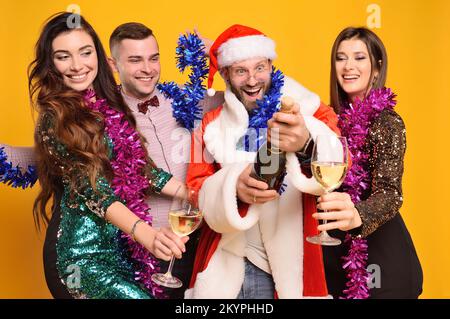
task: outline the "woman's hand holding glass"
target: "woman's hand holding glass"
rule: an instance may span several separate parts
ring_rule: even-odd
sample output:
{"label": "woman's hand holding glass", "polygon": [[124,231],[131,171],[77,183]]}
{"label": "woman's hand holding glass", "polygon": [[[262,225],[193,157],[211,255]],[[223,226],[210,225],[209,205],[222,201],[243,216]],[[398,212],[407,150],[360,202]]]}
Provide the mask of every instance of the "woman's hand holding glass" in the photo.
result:
{"label": "woman's hand holding glass", "polygon": [[[344,181],[348,164],[348,149],[346,137],[340,137],[333,135],[318,135],[315,140],[311,162],[311,164],[313,175],[317,182],[321,185],[325,192],[325,195],[340,187],[341,183]],[[327,230],[322,230],[319,235],[309,236],[305,239],[310,243],[329,246],[335,246],[341,244],[341,241],[337,238],[330,237],[326,231]],[[324,219],[324,224],[327,224],[327,219]],[[329,213],[325,210],[326,214]]]}
{"label": "woman's hand holding glass", "polygon": [[[170,238],[173,238],[173,232],[181,240],[196,230],[200,226],[203,217],[198,205],[198,192],[192,189],[188,189],[183,197],[175,195],[169,214],[169,222],[172,231],[164,233],[164,238],[170,241]],[[173,254],[168,269],[166,273],[157,273],[152,275],[152,280],[156,283],[162,286],[172,288],[180,288],[183,284],[180,280],[172,275],[172,270],[175,259],[175,254]],[[174,250],[169,251],[168,247],[160,248],[164,250],[159,250],[164,254],[169,253]],[[171,248],[178,249],[172,244]]]}
{"label": "woman's hand holding glass", "polygon": [[318,231],[326,231],[336,229],[347,231],[354,229],[362,225],[362,221],[358,211],[350,197],[350,195],[346,193],[336,192],[325,194],[319,197],[317,208],[326,211],[325,213],[316,213],[312,215],[315,219],[331,221],[318,227]]}
{"label": "woman's hand holding glass", "polygon": [[155,234],[155,238],[153,244],[152,254],[159,259],[167,261],[171,260],[172,256],[176,256],[174,257],[180,259],[182,258],[182,253],[186,252],[186,248],[185,245],[189,238],[188,236],[181,237],[174,233],[171,228],[167,227],[163,227],[158,230]]}

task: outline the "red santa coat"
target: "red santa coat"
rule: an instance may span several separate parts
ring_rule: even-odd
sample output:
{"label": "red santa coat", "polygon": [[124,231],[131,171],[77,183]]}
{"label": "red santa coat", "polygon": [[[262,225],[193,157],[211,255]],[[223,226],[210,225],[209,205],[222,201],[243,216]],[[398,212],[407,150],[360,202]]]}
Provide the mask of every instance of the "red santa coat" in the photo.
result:
{"label": "red santa coat", "polygon": [[[247,205],[237,200],[236,187],[238,177],[248,164],[253,162],[257,153],[237,150],[236,145],[240,137],[246,132],[248,125],[248,114],[244,106],[228,88],[225,93],[225,102],[223,106],[205,114],[201,127],[193,133],[191,149],[191,161],[187,174],[187,185],[200,190],[200,205],[206,222],[203,226],[189,289],[185,293],[185,298],[236,298],[241,288],[244,278],[244,252],[246,245],[245,231],[259,222],[263,241],[271,268],[277,294],[279,298],[328,297],[323,264],[321,246],[312,244],[305,241],[306,236],[317,234],[317,221],[310,216],[316,211],[316,201],[314,195],[322,194],[322,187],[312,178],[308,178],[302,173],[300,164],[294,153],[287,153],[287,174],[284,182],[288,185],[280,198],[264,204]],[[321,103],[319,97],[306,89],[289,77],[285,77],[285,83],[281,91],[283,95],[292,97],[299,105],[307,127],[313,138],[319,134],[339,134],[336,114],[327,106]]]}

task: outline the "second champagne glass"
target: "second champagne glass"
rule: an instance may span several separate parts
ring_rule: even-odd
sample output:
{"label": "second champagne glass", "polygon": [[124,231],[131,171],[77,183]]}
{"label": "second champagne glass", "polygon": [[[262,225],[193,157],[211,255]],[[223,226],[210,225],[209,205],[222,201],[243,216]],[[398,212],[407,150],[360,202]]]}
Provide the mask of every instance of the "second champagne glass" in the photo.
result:
{"label": "second champagne glass", "polygon": [[[340,137],[333,135],[318,135],[315,142],[311,162],[311,167],[313,175],[317,181],[324,189],[326,194],[340,187],[346,175],[348,164],[348,152],[347,141],[345,137]],[[326,231],[322,231],[319,235],[306,237],[307,241],[314,244],[318,244],[328,246],[336,246],[341,244],[341,240],[331,237]],[[326,224],[327,220],[323,220],[323,224]]]}
{"label": "second champagne glass", "polygon": [[[179,199],[174,199],[169,214],[169,223],[173,232],[180,237],[186,236],[192,233],[200,226],[202,219],[202,213],[198,207],[198,192],[192,189],[189,189],[185,198]],[[154,273],[151,278],[154,282],[162,286],[170,288],[178,288],[183,285],[182,281],[172,275],[172,270],[176,256],[172,256],[168,269],[166,273]]]}

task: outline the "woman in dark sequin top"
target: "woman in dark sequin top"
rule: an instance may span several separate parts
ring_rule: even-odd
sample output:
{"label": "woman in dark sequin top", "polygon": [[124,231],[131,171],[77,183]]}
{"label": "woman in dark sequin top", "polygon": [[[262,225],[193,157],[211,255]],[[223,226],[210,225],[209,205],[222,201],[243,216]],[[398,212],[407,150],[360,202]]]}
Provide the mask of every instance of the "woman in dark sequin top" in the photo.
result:
{"label": "woman in dark sequin top", "polygon": [[[137,280],[134,266],[145,267],[132,260],[121,234],[130,234],[141,246],[141,250],[148,251],[158,258],[169,260],[173,253],[180,257],[186,238],[182,240],[174,234],[169,238],[138,218],[127,205],[123,197],[125,186],[114,188],[113,184],[118,168],[111,165],[112,159],[131,155],[114,146],[135,143],[126,150],[145,149],[135,130],[135,122],[116,85],[103,48],[96,33],[84,18],[65,12],[52,17],[45,25],[36,46],[36,58],[30,66],[30,94],[39,114],[36,130],[35,144],[41,189],[34,207],[35,219],[49,224],[44,247],[44,264],[47,283],[54,298],[152,298],[154,294]],[[140,162],[135,171],[130,167],[123,169],[122,176],[132,180],[139,180],[143,186],[138,192],[145,197],[147,190],[174,196],[177,190],[180,197],[185,193],[185,186],[167,173],[156,167],[143,151],[138,151]],[[128,123],[127,137],[117,134],[110,137],[105,113],[89,108],[89,103],[85,101],[87,89],[95,90],[95,95],[105,100],[107,110],[120,120],[121,129]],[[53,199],[52,215],[48,217],[45,207]],[[134,201],[133,209],[142,206]]]}
{"label": "woman in dark sequin top", "polygon": [[[399,212],[403,200],[402,193],[402,178],[406,145],[405,127],[402,118],[392,109],[384,109],[370,124],[364,151],[369,154],[369,160],[366,168],[371,178],[368,189],[364,191],[359,202],[354,203],[346,193],[335,192],[327,196],[322,196],[317,209],[326,209],[334,213],[315,214],[315,218],[322,219],[327,214],[333,214],[332,222],[319,226],[320,230],[324,229],[331,230],[330,235],[344,239],[346,233],[366,238],[368,243],[368,269],[373,277],[369,282],[370,298],[416,298],[422,293],[422,269],[409,233]],[[354,103],[357,97],[362,102],[372,89],[383,88],[386,80],[387,66],[387,56],[383,43],[373,32],[365,28],[347,28],[341,32],[334,43],[331,59],[331,105],[339,115],[344,103]],[[342,267],[342,257],[348,253],[346,244],[335,247],[323,247],[323,251],[328,289],[335,299],[342,295],[346,281],[345,273]]]}

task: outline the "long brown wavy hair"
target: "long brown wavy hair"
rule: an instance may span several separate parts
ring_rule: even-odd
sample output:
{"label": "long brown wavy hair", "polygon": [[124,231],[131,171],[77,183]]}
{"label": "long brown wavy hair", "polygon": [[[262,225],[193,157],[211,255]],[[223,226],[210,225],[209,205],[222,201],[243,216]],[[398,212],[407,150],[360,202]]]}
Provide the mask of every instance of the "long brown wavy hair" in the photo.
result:
{"label": "long brown wavy hair", "polygon": [[[367,87],[366,92],[370,89],[376,89],[384,87],[386,81],[388,61],[386,50],[384,45],[380,38],[372,31],[364,27],[348,27],[340,32],[335,41],[332,48],[331,55],[330,89],[330,103],[336,113],[340,113],[341,104],[347,102],[347,95],[344,90],[340,87],[337,77],[336,68],[337,51],[341,42],[345,40],[356,39],[360,40],[366,44],[368,51],[372,68],[369,83],[372,84]],[[378,76],[375,78],[375,71],[378,71]]]}
{"label": "long brown wavy hair", "polygon": [[[35,46],[35,59],[28,67],[28,80],[30,100],[38,112],[37,129],[41,125],[44,117],[49,115],[53,120],[53,128],[56,139],[64,145],[72,158],[70,170],[81,172],[88,178],[91,186],[95,189],[95,180],[100,172],[111,181],[112,171],[108,157],[108,150],[104,140],[104,123],[102,115],[86,107],[82,92],[75,91],[64,84],[62,76],[57,70],[53,61],[52,42],[60,34],[74,30],[68,21],[74,17],[72,13],[58,13],[48,19]],[[38,162],[37,168],[41,189],[34,203],[33,212],[36,225],[39,231],[41,223],[48,224],[50,217],[46,209],[48,203],[62,188],[62,181],[65,171],[56,164],[35,133],[35,150]],[[79,23],[75,29],[85,31],[93,40],[98,60],[98,73],[93,83],[93,87],[98,98],[106,99],[110,107],[114,108],[124,113],[126,118],[135,129],[136,122],[118,89],[111,70],[107,62],[107,56],[98,36],[90,24],[81,16],[77,16]],[[74,174],[70,174],[70,187],[77,187],[79,182]]]}

